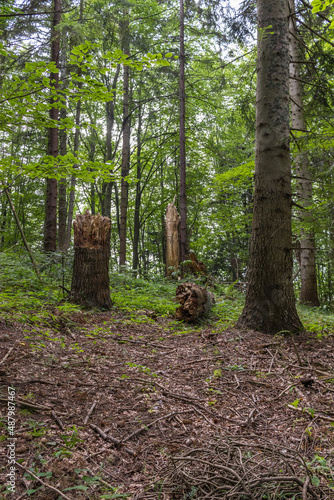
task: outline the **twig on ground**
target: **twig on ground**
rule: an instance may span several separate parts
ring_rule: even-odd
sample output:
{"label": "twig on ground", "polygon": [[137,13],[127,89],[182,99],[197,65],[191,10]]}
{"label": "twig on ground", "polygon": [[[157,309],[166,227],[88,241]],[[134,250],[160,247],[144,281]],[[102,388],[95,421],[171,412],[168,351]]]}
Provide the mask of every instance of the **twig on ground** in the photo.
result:
{"label": "twig on ground", "polygon": [[84,420],[84,425],[86,425],[87,424],[90,417],[98,401],[94,401],[87,414]]}
{"label": "twig on ground", "polygon": [[303,364],[300,357],[297,346],[294,339],[292,338],[294,337],[291,338],[294,349],[298,360],[299,365],[300,365],[302,368]]}
{"label": "twig on ground", "polygon": [[121,440],[120,443],[122,444],[128,441],[134,437],[144,432],[148,431],[148,429],[158,422],[162,420],[165,420],[173,416],[186,413],[192,412],[192,410],[184,410],[186,411],[177,412],[173,412],[163,416],[146,425],[135,431],[126,437]]}
{"label": "twig on ground", "polygon": [[[46,410],[50,411],[52,409],[49,407],[37,404],[33,404],[26,401],[23,401],[17,398],[15,400],[15,404],[19,405],[20,406],[26,406],[36,410]],[[0,402],[1,401],[7,402],[9,400],[5,398],[0,398]]]}
{"label": "twig on ground", "polygon": [[[119,448],[122,447],[122,442],[119,440],[105,433],[98,427],[93,424],[90,424],[90,427],[97,433],[106,441],[108,441],[112,442],[115,446]],[[132,456],[136,456],[136,452],[128,448],[124,447],[123,446],[124,451],[128,453],[128,454]]]}
{"label": "twig on ground", "polygon": [[46,487],[58,493],[63,498],[67,500],[71,500],[70,498],[58,489],[46,483],[28,469],[19,463],[15,461],[15,464],[25,471],[30,475],[35,478],[35,479]]}
{"label": "twig on ground", "polygon": [[61,421],[56,414],[55,411],[52,410],[51,413],[52,416],[62,431],[64,428],[64,427]]}
{"label": "twig on ground", "polygon": [[14,346],[10,348],[7,353],[0,362],[0,366],[4,363],[14,349],[15,346]]}

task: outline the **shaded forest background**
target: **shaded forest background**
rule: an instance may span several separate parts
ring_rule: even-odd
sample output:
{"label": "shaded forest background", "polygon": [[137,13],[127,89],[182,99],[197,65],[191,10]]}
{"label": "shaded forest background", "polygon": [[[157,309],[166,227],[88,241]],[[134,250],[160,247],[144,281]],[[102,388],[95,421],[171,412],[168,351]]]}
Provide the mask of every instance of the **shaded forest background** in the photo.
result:
{"label": "shaded forest background", "polygon": [[[120,265],[138,276],[150,279],[165,275],[165,213],[167,205],[175,199],[179,205],[179,3],[171,1],[119,2],[96,1],[16,2],[8,0],[2,4],[1,25],[1,157],[2,192],[0,214],[0,233],[1,258],[17,253],[22,246],[21,237],[4,190],[9,194],[28,242],[45,267],[57,265],[65,289],[70,276],[72,221],[75,213],[89,211],[111,217],[111,270],[118,271]],[[256,70],[255,23],[255,5],[245,0],[237,12],[226,2],[190,2],[185,3],[186,162],[188,235],[189,247],[207,267],[209,273],[224,283],[247,282],[247,269],[252,213],[254,159]],[[303,233],[312,232],[315,238],[317,266],[318,292],[322,305],[329,306],[332,300],[334,251],[332,173],[332,82],[333,48],[330,7],[314,15],[308,2],[300,1],[296,5],[306,130],[291,130],[291,151],[293,160],[301,154],[307,155],[314,196],[303,204],[298,193],[298,176],[294,169],[293,182],[294,197],[293,234],[295,247],[294,266],[294,283],[297,294],[300,287],[298,243]],[[47,241],[50,202],[55,213],[53,242]],[[58,151],[50,150],[50,129],[58,131]],[[55,41],[59,42],[59,61],[52,61],[51,47]],[[49,190],[58,183],[57,200]],[[57,6],[61,8],[61,16],[56,20]]]}

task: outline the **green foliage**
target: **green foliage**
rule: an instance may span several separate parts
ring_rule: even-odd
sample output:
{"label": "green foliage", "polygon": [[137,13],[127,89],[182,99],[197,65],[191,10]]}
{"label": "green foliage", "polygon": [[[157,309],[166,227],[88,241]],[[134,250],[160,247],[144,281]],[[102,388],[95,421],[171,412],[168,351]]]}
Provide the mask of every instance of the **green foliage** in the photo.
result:
{"label": "green foliage", "polygon": [[112,273],[110,279],[112,293],[111,297],[114,305],[122,311],[131,313],[137,310],[147,310],[152,311],[160,316],[166,316],[174,314],[176,307],[172,300],[175,295],[176,284],[163,280],[147,280],[136,278],[129,272],[127,273]]}

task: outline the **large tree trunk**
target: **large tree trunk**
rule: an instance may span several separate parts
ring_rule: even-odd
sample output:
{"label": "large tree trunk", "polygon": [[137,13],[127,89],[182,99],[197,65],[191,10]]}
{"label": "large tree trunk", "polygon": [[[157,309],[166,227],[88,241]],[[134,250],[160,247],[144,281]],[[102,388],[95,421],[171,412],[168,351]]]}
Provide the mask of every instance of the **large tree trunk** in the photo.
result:
{"label": "large tree trunk", "polygon": [[[290,86],[291,108],[291,126],[292,130],[302,131],[306,129],[303,104],[303,88],[300,76],[300,62],[301,57],[299,43],[299,36],[296,24],[295,11],[295,4],[294,0],[289,0],[290,6],[290,19],[289,23],[290,37]],[[302,229],[300,243],[300,275],[301,279],[300,302],[314,306],[320,306],[318,296],[317,287],[316,254],[314,231]],[[303,144],[299,142],[297,145],[299,152],[296,157],[295,161],[297,181],[297,193],[299,205],[303,207],[310,207],[312,204],[312,182],[309,169],[309,163],[306,152],[303,149]],[[301,223],[309,227],[312,222],[311,213],[306,209],[299,212]]]}
{"label": "large tree trunk", "polygon": [[[56,251],[57,245],[57,179],[47,179],[45,215],[44,238],[44,251]],[[61,0],[54,0],[53,5],[54,16],[53,19],[53,26],[51,36],[51,60],[55,65],[59,70],[59,58],[60,36],[60,32],[55,29],[60,22],[61,14]],[[48,154],[57,158],[58,152],[58,127],[53,127],[49,129],[49,135]],[[57,121],[58,119],[57,97],[54,95],[51,100],[50,119]],[[56,92],[59,87],[59,73],[51,73],[50,77],[51,85]]]}
{"label": "large tree trunk", "polygon": [[[291,176],[289,142],[289,51],[288,0],[258,0],[257,5],[259,34],[257,67],[258,65],[257,90],[255,187],[248,282],[245,307],[237,323],[236,327],[251,329],[273,334],[282,331],[296,332],[303,328],[296,311],[292,277],[291,190]],[[261,29],[270,31],[265,36]]]}
{"label": "large tree trunk", "polygon": [[[130,127],[129,104],[129,90],[130,70],[129,66],[124,66],[123,69],[123,140],[122,153],[121,176],[121,202],[120,213],[120,242],[119,265],[121,267],[126,265],[126,247],[127,225],[128,195],[128,182],[125,178],[129,175],[130,163]],[[123,52],[129,56],[129,11],[125,12],[123,27]]]}
{"label": "large tree trunk", "polygon": [[167,207],[165,220],[166,236],[166,276],[171,276],[176,273],[179,269],[180,263],[180,246],[179,237],[180,217],[174,204],[175,203],[169,203]]}
{"label": "large tree trunk", "polygon": [[81,304],[88,307],[96,307],[100,309],[110,309],[111,305],[109,282],[110,237],[111,233],[111,222],[109,218],[98,215],[92,216],[88,210],[82,215],[77,215],[73,224],[74,230],[74,251],[75,249],[72,281],[71,296],[71,300],[75,303]]}
{"label": "large tree trunk", "polygon": [[176,290],[176,300],[181,304],[176,311],[176,319],[191,322],[195,321],[204,314],[207,313],[215,302],[214,295],[206,289],[193,283],[183,283],[178,286]]}
{"label": "large tree trunk", "polygon": [[188,252],[187,231],[187,212],[186,189],[186,151],[185,120],[185,58],[184,35],[184,4],[183,0],[180,0],[180,131],[179,135],[180,149],[180,256],[181,262],[185,261]]}

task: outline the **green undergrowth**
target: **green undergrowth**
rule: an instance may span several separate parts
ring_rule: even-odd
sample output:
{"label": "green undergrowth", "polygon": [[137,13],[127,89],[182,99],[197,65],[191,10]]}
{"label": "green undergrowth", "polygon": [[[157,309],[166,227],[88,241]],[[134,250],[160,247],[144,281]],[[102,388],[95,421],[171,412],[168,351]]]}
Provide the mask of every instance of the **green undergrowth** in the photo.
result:
{"label": "green undergrowth", "polygon": [[177,284],[166,280],[145,280],[141,278],[136,278],[129,273],[114,273],[110,275],[111,293],[111,298],[115,307],[126,313],[130,313],[135,311],[152,312],[160,316],[168,316],[175,314],[176,305],[172,300],[175,296],[175,292]]}
{"label": "green undergrowth", "polygon": [[[32,324],[54,326],[54,315],[70,317],[72,313],[80,311],[80,307],[66,301],[66,290],[70,289],[73,255],[69,254],[65,257],[59,253],[48,255],[35,253],[41,273],[41,281],[36,275],[26,252],[21,248],[14,252],[0,252],[0,314],[3,319],[12,319]],[[244,303],[244,294],[237,290],[235,284],[227,285],[217,283],[209,289],[215,294],[216,302],[210,312],[197,325],[189,325],[173,320],[177,305],[173,300],[176,288],[180,281],[169,281],[164,278],[157,278],[149,280],[135,277],[130,270],[120,273],[110,273],[111,296],[113,303],[113,310],[124,313],[123,322],[140,323],[154,323],[159,317],[168,320],[168,327],[176,334],[194,332],[209,325],[219,331],[234,325],[242,311]],[[334,332],[334,314],[328,306],[317,308],[297,305],[299,315],[307,331],[314,332],[317,338],[321,338]],[[197,281],[188,277],[187,280]]]}

